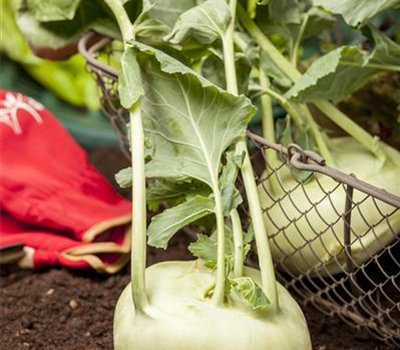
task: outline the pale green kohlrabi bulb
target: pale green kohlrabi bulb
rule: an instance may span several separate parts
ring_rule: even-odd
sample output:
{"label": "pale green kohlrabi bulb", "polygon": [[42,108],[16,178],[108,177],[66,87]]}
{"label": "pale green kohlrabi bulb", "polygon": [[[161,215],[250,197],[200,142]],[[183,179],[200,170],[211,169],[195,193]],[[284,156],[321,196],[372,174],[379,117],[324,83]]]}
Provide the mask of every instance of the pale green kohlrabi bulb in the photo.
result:
{"label": "pale green kohlrabi bulb", "polygon": [[[190,262],[164,262],[149,267],[146,272],[147,291],[150,305],[153,311],[151,317],[135,313],[135,307],[132,300],[130,285],[125,288],[117,304],[114,321],[114,340],[115,350],[311,350],[311,342],[305,318],[299,306],[284,287],[278,284],[278,291],[280,306],[280,311],[273,317],[250,310],[237,301],[229,304],[225,307],[215,307],[204,296],[215,280],[215,276],[212,270],[207,268],[199,261]],[[252,277],[256,283],[260,283],[260,274],[258,270],[246,268],[245,275]]]}
{"label": "pale green kohlrabi bulb", "polygon": [[[346,190],[344,186],[340,186],[327,198],[326,192],[334,190],[338,183],[324,175],[316,175],[320,184],[314,179],[295,189],[297,183],[289,169],[286,167],[279,172],[280,180],[287,191],[292,190],[291,194],[272,207],[264,216],[267,231],[270,236],[270,244],[274,260],[282,265],[290,272],[295,275],[312,270],[322,276],[341,272],[345,269],[344,234],[344,223],[342,216],[345,211]],[[351,224],[351,243],[352,257],[360,265],[393,241],[400,232],[400,212],[393,207],[377,200],[378,209],[372,198],[364,199],[367,195],[355,190],[353,200],[361,203],[352,211]],[[338,169],[347,174],[354,174],[357,178],[400,197],[400,153],[387,145],[381,144],[387,158],[384,164],[354,139],[349,137],[331,139],[331,150]],[[284,193],[279,193],[271,187],[272,182],[265,182],[258,187],[263,208],[271,207],[273,201],[265,192],[263,186],[277,198],[282,197]],[[314,208],[310,202],[317,203]],[[308,213],[303,216],[299,211]],[[387,221],[383,216],[388,215]]]}

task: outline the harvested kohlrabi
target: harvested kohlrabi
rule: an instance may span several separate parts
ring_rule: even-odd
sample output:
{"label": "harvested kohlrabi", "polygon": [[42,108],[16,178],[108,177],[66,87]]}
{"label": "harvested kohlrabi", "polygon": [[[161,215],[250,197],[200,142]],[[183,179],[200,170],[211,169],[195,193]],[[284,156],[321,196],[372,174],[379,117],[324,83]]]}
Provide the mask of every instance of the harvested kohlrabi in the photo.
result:
{"label": "harvested kohlrabi", "polygon": [[[400,153],[367,133],[327,100],[337,101],[348,95],[364,84],[375,74],[385,70],[400,71],[400,66],[393,63],[400,57],[400,47],[380,32],[369,22],[368,12],[355,14],[360,21],[369,26],[362,28],[376,46],[369,55],[355,47],[343,46],[330,52],[315,61],[303,75],[297,69],[298,48],[308,27],[312,9],[298,7],[305,12],[292,25],[295,44],[289,49],[290,61],[276,48],[262,30],[266,31],[262,17],[250,18],[243,8],[239,7],[239,19],[262,51],[259,67],[259,85],[263,115],[263,127],[265,138],[275,141],[274,125],[271,107],[271,98],[277,100],[286,110],[301,132],[307,131],[311,134],[317,150],[329,165],[400,197]],[[273,257],[289,272],[295,275],[311,271],[324,275],[345,271],[344,224],[342,215],[345,211],[346,192],[343,187],[338,188],[338,183],[324,175],[315,174],[299,187],[295,176],[287,167],[278,171],[281,184],[275,175],[270,175],[270,170],[266,170],[263,177],[268,179],[259,185],[259,193],[264,208],[269,208],[264,213],[265,222],[270,239]],[[363,199],[367,196],[355,190],[353,202],[358,204],[352,212],[351,231],[350,239],[352,256],[356,264],[363,263],[390,243],[400,231],[400,213],[394,213],[393,207],[371,198]],[[336,124],[353,137],[330,139],[321,132],[305,103],[312,103]],[[281,164],[276,152],[269,150],[266,155],[270,167],[276,168]],[[335,7],[337,12],[341,6],[346,14],[351,13],[355,1],[344,1]],[[282,85],[282,76],[294,84],[285,94]],[[274,28],[279,27],[282,31],[289,26],[287,21],[277,22]],[[270,192],[277,202],[274,206],[273,201],[266,192]],[[286,196],[281,185],[291,194]],[[334,191],[328,197],[327,191]],[[238,45],[245,49],[239,40]],[[291,84],[285,84],[286,89]]]}

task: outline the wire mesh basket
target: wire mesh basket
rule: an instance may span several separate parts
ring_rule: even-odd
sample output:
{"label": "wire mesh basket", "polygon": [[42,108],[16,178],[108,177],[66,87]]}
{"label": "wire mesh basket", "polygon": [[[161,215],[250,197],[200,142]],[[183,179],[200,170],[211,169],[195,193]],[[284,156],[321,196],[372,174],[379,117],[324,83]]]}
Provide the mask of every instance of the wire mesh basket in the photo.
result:
{"label": "wire mesh basket", "polygon": [[[400,198],[349,175],[327,166],[319,155],[294,144],[285,147],[248,132],[248,138],[254,149],[253,163],[258,172],[258,186],[278,278],[302,304],[312,304],[323,313],[341,318],[350,325],[367,330],[376,337],[390,344],[400,346]],[[95,40],[95,34],[89,33],[79,42],[79,51],[85,57],[89,71],[93,74],[101,90],[103,110],[111,119],[121,142],[122,151],[129,157],[129,147],[125,128],[126,114],[118,102],[116,70],[98,60],[96,55],[108,45],[110,39],[102,38]],[[270,161],[272,152],[278,155],[279,162],[272,165]],[[302,178],[293,176],[293,171],[302,172]]]}

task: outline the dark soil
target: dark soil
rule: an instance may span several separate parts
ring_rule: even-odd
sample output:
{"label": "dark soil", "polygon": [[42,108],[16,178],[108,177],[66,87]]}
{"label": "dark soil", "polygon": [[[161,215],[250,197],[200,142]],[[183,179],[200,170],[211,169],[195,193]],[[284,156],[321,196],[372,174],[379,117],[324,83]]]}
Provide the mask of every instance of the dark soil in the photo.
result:
{"label": "dark soil", "polygon": [[[0,289],[0,350],[17,350],[21,349],[48,350],[82,350],[113,349],[112,334],[113,312],[118,296],[129,281],[129,266],[115,276],[103,276],[90,271],[74,271],[63,269],[55,269],[32,272],[4,266],[1,270]],[[325,316],[309,305],[304,310],[310,329],[315,350],[387,350],[392,348],[368,336],[367,332],[360,332],[350,327],[342,320]],[[186,247],[190,240],[186,235],[176,237],[168,251],[149,249],[148,261],[149,265],[164,260],[191,259]],[[98,149],[90,153],[92,162],[111,180],[114,172],[123,167],[125,162],[117,151]]]}

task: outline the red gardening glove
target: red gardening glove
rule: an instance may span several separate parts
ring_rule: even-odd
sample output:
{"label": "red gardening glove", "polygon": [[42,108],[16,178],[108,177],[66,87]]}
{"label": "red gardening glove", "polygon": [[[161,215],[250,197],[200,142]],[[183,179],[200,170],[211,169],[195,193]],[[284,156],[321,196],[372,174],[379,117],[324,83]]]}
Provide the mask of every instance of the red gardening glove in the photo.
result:
{"label": "red gardening glove", "polygon": [[[128,227],[131,216],[131,203],[117,194],[109,184],[88,161],[86,154],[58,122],[54,116],[39,103],[21,94],[0,90],[0,135],[1,165],[0,182],[0,207],[7,217],[1,231],[0,247],[11,243],[23,243],[28,247],[34,248],[33,262],[35,266],[51,265],[57,263],[67,266],[92,266],[98,270],[112,272],[119,268],[113,265],[125,260],[130,247]],[[94,258],[99,261],[93,263]]]}

